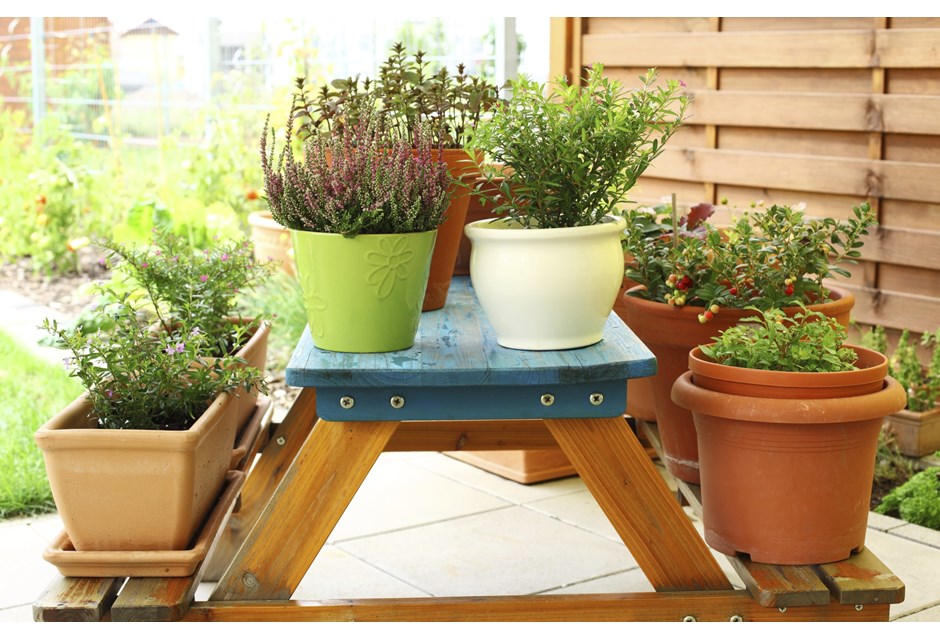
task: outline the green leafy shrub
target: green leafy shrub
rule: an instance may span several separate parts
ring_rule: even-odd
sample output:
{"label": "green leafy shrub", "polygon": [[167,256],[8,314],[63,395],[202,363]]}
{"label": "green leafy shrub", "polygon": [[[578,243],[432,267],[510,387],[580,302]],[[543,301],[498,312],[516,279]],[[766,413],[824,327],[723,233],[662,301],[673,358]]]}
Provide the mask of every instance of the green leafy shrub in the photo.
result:
{"label": "green leafy shrub", "polygon": [[712,204],[702,203],[681,217],[669,208],[659,211],[643,208],[624,212],[627,223],[623,244],[625,251],[633,256],[626,275],[646,288],[631,295],[680,307],[684,306],[744,308],[750,306],[762,309],[814,303],[828,299],[828,291],[822,282],[833,275],[850,275],[840,264],[853,264],[860,255],[862,239],[877,222],[868,202],[853,207],[853,215],[844,221],[827,218],[810,218],[803,208],[776,205],[747,211],[728,227],[718,228],[707,221],[714,211]]}
{"label": "green leafy shrub", "polygon": [[877,513],[888,515],[896,514],[906,521],[940,531],[940,468],[929,468],[918,473],[912,477],[905,483],[890,492],[876,509]]}
{"label": "green leafy shrub", "polygon": [[940,328],[932,333],[922,334],[920,344],[930,351],[928,366],[923,365],[918,354],[917,345],[909,330],[903,330],[893,352],[889,354],[885,328],[876,324],[863,333],[860,340],[861,344],[889,356],[888,367],[888,374],[896,379],[907,392],[907,410],[921,412],[934,408],[940,396],[940,332]]}
{"label": "green leafy shrub", "polygon": [[603,65],[597,64],[591,68],[584,86],[568,86],[561,77],[549,88],[524,76],[512,81],[512,100],[498,104],[491,118],[482,121],[472,135],[469,147],[484,153],[482,171],[492,178],[491,163],[504,165],[505,177],[496,196],[479,190],[476,195],[493,202],[495,215],[507,215],[525,227],[558,228],[594,225],[616,210],[640,176],[661,152],[664,145],[682,123],[688,103],[677,81],[672,80],[656,88],[657,72],[652,68],[640,80],[643,87],[626,92],[620,83],[603,76]]}
{"label": "green leafy shrub", "polygon": [[806,310],[788,318],[782,310],[774,309],[763,311],[750,307],[761,315],[742,319],[740,323],[723,331],[711,345],[704,345],[700,348],[706,356],[724,365],[764,370],[803,372],[833,372],[853,370],[857,356],[854,350],[843,345],[847,335],[846,329],[836,320],[821,313]]}

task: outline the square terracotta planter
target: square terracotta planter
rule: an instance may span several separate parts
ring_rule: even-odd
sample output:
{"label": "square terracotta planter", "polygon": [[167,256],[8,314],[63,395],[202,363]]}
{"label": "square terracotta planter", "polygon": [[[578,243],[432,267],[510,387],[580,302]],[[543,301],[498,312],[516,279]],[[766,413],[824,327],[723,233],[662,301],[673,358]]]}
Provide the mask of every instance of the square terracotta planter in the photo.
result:
{"label": "square terracotta planter", "polygon": [[217,501],[230,465],[238,424],[234,417],[234,396],[220,394],[187,431],[175,431],[98,429],[89,414],[92,406],[84,394],[38,429],[34,439],[42,451],[53,496],[68,535],[77,551],[141,551],[186,549]]}
{"label": "square terracotta planter", "polygon": [[940,405],[931,410],[920,412],[909,411],[905,409],[891,415],[886,418],[884,427],[886,431],[893,435],[898,448],[904,455],[915,457],[921,457],[932,454],[940,449]]}

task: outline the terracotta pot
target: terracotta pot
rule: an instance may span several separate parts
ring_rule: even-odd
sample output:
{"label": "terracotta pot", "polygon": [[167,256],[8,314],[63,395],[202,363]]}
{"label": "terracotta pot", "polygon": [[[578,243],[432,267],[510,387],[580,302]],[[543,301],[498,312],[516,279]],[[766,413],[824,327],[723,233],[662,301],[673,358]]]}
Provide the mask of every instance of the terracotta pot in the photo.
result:
{"label": "terracotta pot", "polygon": [[[750,396],[707,390],[694,383],[694,372],[682,373],[673,386],[672,399],[693,414],[700,458],[704,538],[712,548],[728,555],[747,554],[756,562],[791,565],[815,564],[842,561],[864,545],[878,437],[884,417],[905,404],[905,393],[894,379],[885,377],[879,390],[850,397],[816,398],[761,398],[756,384]],[[782,373],[747,370],[755,376],[773,377]],[[864,378],[870,374],[864,369],[854,372]],[[786,385],[775,381],[770,385],[781,389]]]}
{"label": "terracotta pot", "polygon": [[[658,371],[651,379],[653,403],[667,470],[675,477],[695,484],[699,484],[699,460],[694,426],[690,412],[674,403],[671,398],[672,385],[678,377],[688,370],[688,354],[694,347],[711,342],[719,332],[736,324],[743,318],[755,315],[752,310],[723,308],[710,323],[701,324],[697,317],[703,308],[689,306],[678,308],[664,303],[648,301],[630,294],[639,290],[639,286],[628,291],[623,298],[624,321],[656,356]],[[810,310],[819,311],[847,326],[855,298],[849,291],[833,287],[830,291],[832,301],[808,306]],[[800,311],[797,306],[784,309],[790,316]]]}
{"label": "terracotta pot", "polygon": [[250,236],[253,246],[254,259],[260,262],[270,260],[275,260],[283,271],[292,275],[296,274],[289,230],[278,223],[273,219],[269,211],[260,211],[249,214],[248,221],[250,228]]}
{"label": "terracotta pot", "polygon": [[[656,422],[656,417],[653,396],[653,376],[641,378],[631,378],[627,383],[627,402],[626,413],[634,418],[649,422]],[[630,289],[639,285],[625,275],[614,308],[618,316],[626,323],[627,319],[624,307],[624,294]],[[632,259],[626,253],[624,257],[625,266]]]}
{"label": "terracotta pot", "polygon": [[[497,217],[493,214],[494,203],[486,199],[482,204],[479,196],[470,196],[465,222],[467,224],[489,218]],[[471,243],[462,229],[454,270],[454,275],[470,275],[470,265]],[[503,178],[497,177],[490,181],[480,176],[476,182],[476,187],[491,195],[495,195],[497,189]]]}
{"label": "terracotta pot", "polygon": [[892,435],[899,451],[905,455],[917,458],[932,454],[940,449],[940,406],[927,411],[919,412],[903,409],[887,417],[884,427],[886,431]]}
{"label": "terracotta pot", "polygon": [[216,502],[229,468],[235,441],[236,423],[232,415],[233,397],[221,393],[187,431],[119,430],[97,428],[86,395],[82,395],[40,428],[35,435],[35,441],[42,451],[55,503],[67,533],[77,551],[141,551],[186,549]]}
{"label": "terracotta pot", "polygon": [[471,198],[471,189],[474,182],[479,176],[479,170],[469,154],[462,149],[443,149],[443,158],[453,178],[460,181],[453,187],[449,206],[445,213],[445,220],[439,227],[432,257],[429,277],[423,304],[422,311],[429,311],[439,309],[445,305],[450,283],[453,275],[459,247]]}
{"label": "terracotta pot", "polygon": [[859,370],[825,373],[767,371],[718,364],[703,354],[700,347],[696,347],[690,352],[688,361],[693,383],[699,387],[724,393],[754,397],[777,398],[822,398],[851,397],[873,393],[882,389],[888,368],[887,357],[868,348],[854,347],[858,357],[856,364]]}

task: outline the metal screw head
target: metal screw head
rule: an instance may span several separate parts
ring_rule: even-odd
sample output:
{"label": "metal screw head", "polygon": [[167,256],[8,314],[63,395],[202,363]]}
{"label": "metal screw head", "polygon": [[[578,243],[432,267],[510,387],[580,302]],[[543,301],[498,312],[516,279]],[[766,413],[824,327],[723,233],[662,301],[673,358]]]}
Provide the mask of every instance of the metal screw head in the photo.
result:
{"label": "metal screw head", "polygon": [[286,442],[286,438],[283,436],[279,436],[276,440],[276,444],[280,446],[283,446]]}
{"label": "metal screw head", "polygon": [[354,398],[347,396],[343,396],[340,400],[340,406],[345,409],[350,409],[354,406],[355,402]]}
{"label": "metal screw head", "polygon": [[855,610],[858,611],[862,611],[864,607],[862,604],[856,604],[855,606]]}
{"label": "metal screw head", "polygon": [[729,620],[731,622],[743,622],[743,617],[739,615],[732,615]]}
{"label": "metal screw head", "polygon": [[540,400],[543,405],[547,407],[553,405],[555,400],[553,394],[546,393],[541,395]]}
{"label": "metal screw head", "polygon": [[695,622],[697,621],[695,617],[690,615],[686,615],[688,616],[683,617],[682,621],[685,622]]}
{"label": "metal screw head", "polygon": [[405,399],[401,396],[396,395],[390,398],[390,404],[393,408],[398,409],[402,408],[405,404]]}
{"label": "metal screw head", "polygon": [[595,406],[598,406],[602,404],[604,400],[603,394],[599,393],[592,393],[589,397],[590,403]]}

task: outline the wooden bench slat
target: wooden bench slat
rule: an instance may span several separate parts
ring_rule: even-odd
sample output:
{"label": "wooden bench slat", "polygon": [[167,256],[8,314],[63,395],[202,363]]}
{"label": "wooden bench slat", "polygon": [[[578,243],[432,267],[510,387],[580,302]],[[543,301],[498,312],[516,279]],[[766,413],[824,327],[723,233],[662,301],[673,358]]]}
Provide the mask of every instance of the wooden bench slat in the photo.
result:
{"label": "wooden bench slat", "polygon": [[767,607],[792,607],[825,605],[830,602],[830,590],[816,574],[811,566],[795,566],[771,565],[752,562],[749,558],[737,556],[727,556],[730,562],[740,576],[748,591],[760,605]]}
{"label": "wooden bench slat", "polygon": [[33,605],[33,619],[38,622],[95,622],[104,619],[124,582],[125,578],[78,578],[59,576],[51,582]]}
{"label": "wooden bench slat", "polygon": [[842,604],[864,605],[869,604],[896,604],[902,602],[905,596],[905,584],[889,570],[872,552],[865,548],[860,553],[854,554],[846,561],[818,565],[813,568],[821,579],[829,588],[835,598]]}

